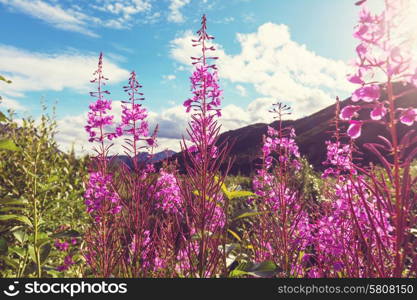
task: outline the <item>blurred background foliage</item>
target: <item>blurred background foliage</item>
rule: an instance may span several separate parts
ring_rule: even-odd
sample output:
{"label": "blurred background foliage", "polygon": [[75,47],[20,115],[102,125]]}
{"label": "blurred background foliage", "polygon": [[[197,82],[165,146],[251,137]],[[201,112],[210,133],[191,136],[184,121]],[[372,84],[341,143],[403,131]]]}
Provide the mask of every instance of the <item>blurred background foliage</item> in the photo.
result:
{"label": "blurred background foliage", "polygon": [[[82,234],[84,226],[89,222],[85,209],[83,197],[83,181],[87,173],[86,166],[86,158],[77,158],[73,150],[66,154],[59,150],[54,139],[56,131],[56,123],[53,117],[44,106],[43,116],[38,120],[27,118],[15,120],[13,112],[9,111],[8,117],[1,113],[1,125],[0,145],[7,145],[0,148],[0,277],[50,277],[63,276],[55,270],[62,262],[63,258],[67,253],[56,250],[54,246],[55,241],[64,240],[72,237],[77,238]],[[75,267],[64,276],[81,276],[81,270]],[[79,242],[76,246],[78,250],[82,246]],[[73,252],[75,247],[70,247]],[[79,261],[80,267],[83,261]]]}

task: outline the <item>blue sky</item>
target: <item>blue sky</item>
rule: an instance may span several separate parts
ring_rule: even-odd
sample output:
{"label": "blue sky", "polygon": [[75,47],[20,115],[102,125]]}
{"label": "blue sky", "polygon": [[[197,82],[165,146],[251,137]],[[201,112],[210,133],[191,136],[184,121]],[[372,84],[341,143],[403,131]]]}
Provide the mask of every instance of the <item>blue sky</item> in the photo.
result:
{"label": "blue sky", "polygon": [[191,70],[188,57],[195,51],[190,45],[191,34],[199,28],[200,17],[204,12],[207,16],[209,32],[216,37],[215,44],[218,49],[221,86],[224,90],[224,117],[222,121],[225,131],[253,123],[270,121],[268,107],[278,99],[293,106],[295,118],[307,115],[332,103],[337,95],[347,97],[353,88],[344,79],[349,70],[348,61],[354,58],[355,41],[351,36],[356,22],[358,9],[351,0],[129,0],[58,1],[54,0],[0,0],[0,73],[14,81],[11,85],[0,84],[0,94],[4,99],[0,109],[14,108],[20,117],[40,115],[40,99],[51,105],[56,102],[59,130],[58,141],[65,150],[75,141],[77,150],[88,148],[82,128],[90,98],[87,91],[95,89],[88,81],[96,65],[99,52],[104,51],[104,72],[110,80],[108,86],[117,111],[117,103],[125,97],[122,88],[128,77],[128,72],[134,69],[138,74],[146,99],[145,105],[150,111],[151,124],[159,123],[161,127],[161,148],[178,149],[178,140],[184,132],[187,117],[181,104],[189,95],[189,77]]}

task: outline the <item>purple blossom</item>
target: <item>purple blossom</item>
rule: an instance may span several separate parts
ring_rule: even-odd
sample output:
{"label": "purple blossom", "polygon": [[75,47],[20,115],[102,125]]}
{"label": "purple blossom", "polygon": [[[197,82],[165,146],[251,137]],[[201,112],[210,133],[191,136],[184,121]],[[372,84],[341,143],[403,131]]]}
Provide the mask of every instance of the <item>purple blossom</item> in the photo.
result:
{"label": "purple blossom", "polygon": [[361,106],[355,105],[348,105],[343,108],[340,113],[340,119],[345,120],[351,120],[352,118],[353,117],[357,115],[357,113],[361,108]]}
{"label": "purple blossom", "polygon": [[359,71],[359,74],[355,74],[348,76],[348,81],[352,83],[359,84],[364,84],[364,82],[360,73]]}
{"label": "purple blossom", "polygon": [[385,107],[384,103],[379,103],[375,104],[373,109],[370,114],[371,119],[374,120],[380,120],[386,115],[387,111],[386,107]]}
{"label": "purple blossom", "polygon": [[401,123],[406,125],[409,126],[413,125],[414,122],[417,121],[417,109],[413,108],[409,108],[407,109],[401,109],[400,121]]}
{"label": "purple blossom", "polygon": [[356,171],[353,164],[351,160],[352,150],[350,145],[343,145],[339,142],[334,142],[326,141],[327,149],[327,159],[322,163],[325,165],[329,165],[330,167],[326,169],[322,175],[322,178],[325,178],[329,176],[337,176],[341,174],[341,172],[349,172],[356,175]]}
{"label": "purple blossom", "polygon": [[90,175],[89,180],[86,191],[84,195],[85,201],[87,208],[87,212],[94,216],[104,207],[110,207],[110,213],[115,214],[119,213],[121,209],[120,203],[120,199],[117,193],[112,190],[112,175],[105,175],[100,172],[91,172]]}
{"label": "purple blossom", "polygon": [[378,85],[368,85],[370,86],[366,86],[356,89],[353,93],[351,98],[353,102],[358,102],[356,101],[362,100],[366,102],[372,102],[380,98],[380,89]]}
{"label": "purple blossom", "polygon": [[361,136],[361,131],[363,123],[362,121],[352,120],[348,123],[350,124],[348,130],[347,129],[347,133],[352,139],[356,139]]}
{"label": "purple blossom", "polygon": [[186,108],[186,112],[190,112],[191,109],[200,111],[209,112],[214,112],[214,115],[218,116],[220,109],[222,92],[218,84],[218,76],[216,71],[211,71],[213,66],[198,65],[190,78],[193,97],[188,99],[183,103]]}
{"label": "purple blossom", "polygon": [[138,91],[142,87],[137,80],[136,73],[132,70],[128,85],[124,87],[124,91],[128,93],[129,97],[129,101],[123,101],[122,108],[122,117],[121,124],[116,129],[116,135],[118,136],[126,134],[132,137],[132,141],[131,143],[134,148],[132,152],[135,155],[138,150],[136,144],[137,141],[145,141],[148,146],[155,146],[155,136],[150,136],[149,129],[149,125],[146,120],[148,113],[146,109],[139,103],[137,101],[144,101],[143,93]]}
{"label": "purple blossom", "polygon": [[64,271],[68,270],[71,266],[75,264],[75,263],[72,256],[71,255],[67,255],[64,259],[64,261],[63,265],[57,267],[57,270],[61,272]]}
{"label": "purple blossom", "polygon": [[175,214],[180,213],[183,202],[177,182],[175,176],[161,169],[160,174],[155,187],[156,191],[155,196],[159,201],[156,206],[161,209],[168,214]]}
{"label": "purple blossom", "polygon": [[111,100],[105,99],[103,95],[110,94],[110,92],[102,89],[108,79],[104,77],[103,72],[103,55],[104,54],[100,53],[98,65],[97,70],[92,74],[96,77],[90,82],[97,83],[97,92],[90,92],[90,96],[97,98],[97,100],[89,105],[90,110],[88,114],[87,124],[85,128],[89,135],[89,142],[103,142],[105,138],[111,140],[115,137],[114,133],[105,133],[105,127],[113,124],[113,118],[115,117],[109,114],[112,108],[111,105]]}
{"label": "purple blossom", "polygon": [[69,248],[69,243],[64,241],[65,242],[61,242],[58,240],[56,240],[54,244],[55,247],[60,251],[67,251]]}

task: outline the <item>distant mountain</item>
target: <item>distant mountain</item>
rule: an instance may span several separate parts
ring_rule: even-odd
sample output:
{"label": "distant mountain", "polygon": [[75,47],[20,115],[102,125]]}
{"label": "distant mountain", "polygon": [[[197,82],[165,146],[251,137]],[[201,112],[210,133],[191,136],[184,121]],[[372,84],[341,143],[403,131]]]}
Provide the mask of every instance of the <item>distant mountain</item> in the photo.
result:
{"label": "distant mountain", "polygon": [[[173,156],[173,155],[177,153],[171,150],[165,150],[152,155],[148,154],[150,153],[142,152],[135,157],[139,161],[137,162],[157,163],[169,158]],[[119,155],[112,158],[112,164],[116,165],[122,163],[126,164],[130,168],[134,167],[133,166],[133,160],[129,157],[126,155]]]}
{"label": "distant mountain", "polygon": [[[308,116],[295,120],[287,120],[283,122],[283,126],[293,126],[297,135],[296,140],[301,152],[317,170],[324,170],[322,163],[326,158],[326,141],[331,139],[334,128],[332,122],[334,119],[336,106],[334,104]],[[235,158],[230,174],[237,174],[248,175],[254,172],[260,162],[261,149],[263,138],[267,131],[267,125],[277,128],[277,121],[270,124],[259,123],[222,133],[219,137],[218,143],[219,145],[226,141],[232,144],[230,155]],[[375,157],[367,149],[363,147],[363,143],[376,142],[380,142],[378,135],[389,137],[388,130],[383,125],[375,124],[364,124],[361,137],[356,140],[359,152],[356,156],[361,156],[360,164],[367,164],[372,161],[376,163]],[[399,107],[413,107],[417,108],[417,89],[409,86],[405,86],[397,84],[393,87],[396,93],[410,90],[411,93],[397,99],[396,104]],[[170,160],[177,160],[181,170],[184,171],[183,164],[182,153],[178,153],[170,157]],[[369,115],[370,109],[363,109],[360,114],[361,119],[369,119]],[[401,124],[399,126],[399,134],[400,138],[404,134],[405,130],[411,128]],[[350,98],[340,102],[341,108],[347,105],[353,104]],[[345,132],[347,128],[347,124],[341,123],[341,131]],[[417,130],[417,123],[410,127]],[[354,104],[359,106],[363,102],[359,102]],[[387,99],[383,92],[382,99]]]}

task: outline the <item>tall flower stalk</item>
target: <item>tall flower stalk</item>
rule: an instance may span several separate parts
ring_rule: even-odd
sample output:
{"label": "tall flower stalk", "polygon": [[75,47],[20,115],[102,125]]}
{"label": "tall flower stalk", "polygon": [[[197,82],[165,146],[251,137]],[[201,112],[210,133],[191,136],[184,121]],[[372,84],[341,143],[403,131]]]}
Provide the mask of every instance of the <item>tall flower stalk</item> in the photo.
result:
{"label": "tall flower stalk", "polygon": [[300,265],[308,239],[309,231],[309,220],[307,212],[306,202],[295,180],[297,173],[301,168],[299,151],[294,139],[295,135],[294,129],[283,127],[282,117],[289,113],[289,107],[280,103],[276,103],[271,111],[278,118],[277,128],[269,126],[262,149],[262,167],[257,173],[253,182],[255,192],[258,196],[254,203],[260,214],[253,226],[253,233],[251,242],[254,247],[255,261],[259,263],[268,260],[273,261],[281,271],[280,276],[290,277],[303,275]]}
{"label": "tall flower stalk", "polygon": [[89,94],[97,100],[90,104],[87,125],[84,127],[89,134],[89,141],[98,144],[94,149],[97,154],[90,167],[89,175],[89,179],[84,197],[88,213],[92,216],[93,222],[85,234],[85,238],[87,245],[84,255],[96,276],[103,277],[107,277],[111,275],[117,265],[120,255],[120,246],[118,238],[118,228],[113,226],[115,220],[115,216],[121,212],[120,198],[113,184],[113,175],[109,172],[108,165],[108,158],[109,150],[112,145],[105,142],[114,139],[118,135],[108,129],[113,125],[113,117],[110,113],[111,109],[111,100],[105,98],[110,92],[104,89],[106,78],[103,74],[103,56],[100,52],[98,67],[94,74],[94,79],[90,82],[97,84],[97,90]]}
{"label": "tall flower stalk", "polygon": [[127,156],[133,161],[131,169],[123,163],[120,167],[120,171],[117,178],[117,189],[124,192],[121,198],[122,208],[121,216],[115,225],[120,227],[121,233],[120,241],[123,246],[120,268],[121,275],[125,277],[148,277],[150,272],[154,271],[158,256],[157,245],[159,240],[157,228],[159,223],[154,221],[155,189],[156,182],[153,165],[139,161],[141,151],[149,151],[153,154],[153,149],[156,144],[157,127],[151,135],[147,119],[148,113],[141,103],[145,100],[144,95],[140,90],[143,86],[138,82],[136,73],[132,71],[128,83],[124,88],[129,97],[129,101],[122,101],[122,121],[116,129],[117,136],[125,136],[123,147]]}
{"label": "tall flower stalk", "polygon": [[197,31],[198,39],[192,40],[193,46],[201,49],[200,56],[191,58],[195,69],[190,79],[193,96],[184,102],[187,112],[192,112],[191,119],[187,132],[192,145],[188,147],[184,140],[181,146],[184,154],[185,167],[187,172],[186,179],[181,180],[180,188],[184,201],[184,229],[181,237],[184,247],[179,253],[180,265],[181,269],[188,268],[187,272],[189,276],[207,277],[214,276],[221,266],[225,272],[224,238],[226,225],[226,214],[227,200],[222,197],[221,187],[230,165],[226,163],[226,171],[221,175],[219,170],[224,162],[226,153],[228,149],[227,145],[215,145],[221,128],[215,119],[221,115],[220,105],[222,92],[219,87],[218,82],[217,67],[212,61],[218,58],[210,55],[216,48],[209,42],[215,38],[207,33],[206,17],[202,15],[201,28]]}
{"label": "tall flower stalk", "polygon": [[[404,125],[411,126],[416,120],[416,110],[412,108],[405,108],[399,107],[397,102],[398,98],[410,92],[409,88],[399,93],[395,87],[395,81],[416,85],[416,61],[412,55],[410,45],[411,29],[404,21],[408,19],[406,15],[413,2],[406,0],[402,1],[384,0],[385,8],[381,14],[372,14],[365,6],[366,1],[362,1],[359,22],[354,35],[360,42],[356,49],[358,56],[356,72],[349,77],[350,82],[362,85],[352,94],[352,101],[356,102],[361,101],[365,102],[364,108],[371,108],[370,120],[362,120],[354,119],[355,114],[349,115],[348,111],[357,110],[352,106],[345,107],[342,112],[351,123],[347,133],[354,139],[361,135],[361,128],[364,123],[381,123],[387,126],[390,138],[382,137],[382,144],[369,144],[365,145],[382,161],[389,178],[389,186],[380,180],[376,180],[376,174],[373,174],[375,189],[381,194],[389,190],[385,195],[394,206],[388,211],[394,223],[395,233],[394,270],[391,276],[397,277],[406,276],[411,271],[407,265],[407,260],[412,260],[415,266],[415,252],[411,246],[410,226],[416,221],[414,210],[416,199],[410,189],[411,176],[409,171],[411,160],[415,152],[411,147],[415,142],[412,130],[401,137],[399,133],[399,126]],[[385,95],[386,100],[381,100],[381,95]],[[383,155],[384,150],[388,152],[388,156]]]}

